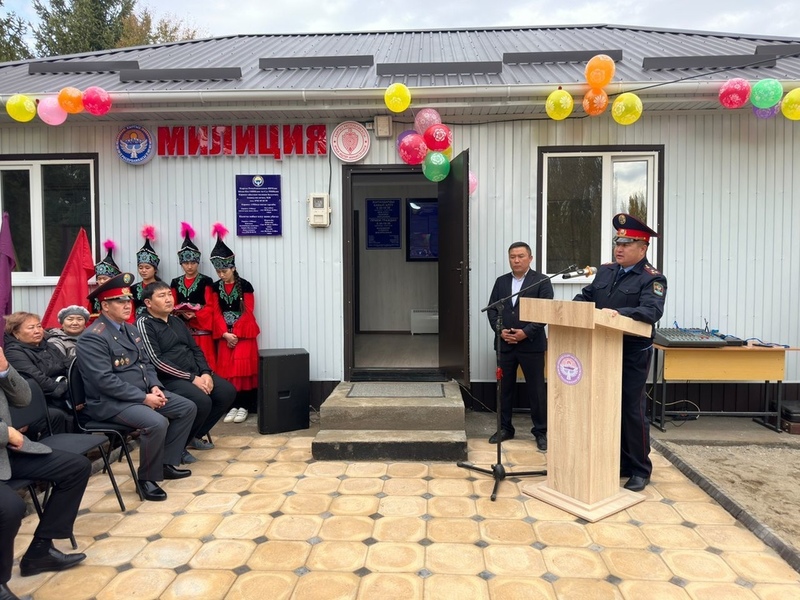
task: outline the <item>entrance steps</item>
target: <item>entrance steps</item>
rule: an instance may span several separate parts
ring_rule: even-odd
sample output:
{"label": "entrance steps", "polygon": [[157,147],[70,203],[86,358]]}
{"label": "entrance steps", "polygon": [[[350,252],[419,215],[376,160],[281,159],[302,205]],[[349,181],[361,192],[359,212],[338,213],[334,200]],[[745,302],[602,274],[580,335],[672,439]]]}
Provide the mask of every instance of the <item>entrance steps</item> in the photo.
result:
{"label": "entrance steps", "polygon": [[467,442],[465,430],[465,409],[458,384],[454,380],[444,383],[424,382],[341,382],[320,407],[320,429],[312,444],[312,455],[317,460],[434,461],[452,461],[465,460],[467,456]]}

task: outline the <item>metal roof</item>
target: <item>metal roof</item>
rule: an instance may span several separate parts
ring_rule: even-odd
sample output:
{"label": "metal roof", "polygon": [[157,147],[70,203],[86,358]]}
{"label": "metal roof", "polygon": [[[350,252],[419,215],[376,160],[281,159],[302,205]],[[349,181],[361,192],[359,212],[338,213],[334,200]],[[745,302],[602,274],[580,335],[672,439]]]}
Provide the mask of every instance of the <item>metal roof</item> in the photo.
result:
{"label": "metal roof", "polygon": [[[615,77],[606,92],[638,91],[648,110],[720,110],[716,95],[721,82],[734,77],[779,79],[788,90],[800,81],[800,39],[610,25],[584,25],[308,34],[270,34],[221,37],[0,64],[0,97],[21,93],[37,97],[57,93],[61,88],[99,86],[113,94],[114,108],[103,120],[147,118],[169,121],[204,118],[238,120],[273,118],[313,119],[328,118],[368,118],[388,111],[383,103],[383,92],[390,83],[405,83],[411,90],[414,104],[434,106],[451,121],[544,116],[543,101],[559,85],[573,93],[577,104],[587,88],[584,75],[587,56],[605,52],[619,56]],[[669,68],[669,64],[721,64],[725,67]],[[105,70],[98,63],[115,63]],[[99,118],[74,114],[71,118]]]}

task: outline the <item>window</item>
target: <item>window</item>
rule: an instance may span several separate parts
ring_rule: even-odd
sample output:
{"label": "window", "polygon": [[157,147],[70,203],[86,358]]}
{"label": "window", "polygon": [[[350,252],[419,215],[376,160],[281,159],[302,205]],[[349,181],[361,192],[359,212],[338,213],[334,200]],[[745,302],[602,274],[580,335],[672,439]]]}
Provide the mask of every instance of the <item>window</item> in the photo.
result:
{"label": "window", "polygon": [[[542,271],[555,274],[573,264],[580,266],[597,266],[612,259],[614,233],[610,223],[614,214],[623,212],[635,215],[657,230],[661,191],[659,186],[663,147],[638,147],[634,149],[580,148],[576,149],[544,148],[540,149],[540,167],[541,203],[539,207],[541,239],[539,251]],[[656,241],[652,240],[648,255],[654,263],[657,255]]]}
{"label": "window", "polygon": [[53,285],[60,274],[79,231],[82,226],[91,239],[94,228],[94,183],[96,163],[91,159],[67,159],[63,160],[24,160],[0,162],[0,208],[9,213],[10,229],[17,259],[17,265],[12,277],[14,284],[29,285]]}

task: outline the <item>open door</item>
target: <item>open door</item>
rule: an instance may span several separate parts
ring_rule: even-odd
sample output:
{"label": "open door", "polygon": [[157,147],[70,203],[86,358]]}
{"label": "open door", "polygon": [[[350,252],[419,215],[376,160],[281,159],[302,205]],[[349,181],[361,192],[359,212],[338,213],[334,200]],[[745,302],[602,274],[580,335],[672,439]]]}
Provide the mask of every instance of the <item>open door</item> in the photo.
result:
{"label": "open door", "polygon": [[450,175],[439,184],[438,193],[439,215],[439,250],[438,283],[439,313],[439,368],[448,376],[465,386],[469,385],[469,205],[469,184],[468,180],[469,166],[468,150],[465,150],[451,161]]}

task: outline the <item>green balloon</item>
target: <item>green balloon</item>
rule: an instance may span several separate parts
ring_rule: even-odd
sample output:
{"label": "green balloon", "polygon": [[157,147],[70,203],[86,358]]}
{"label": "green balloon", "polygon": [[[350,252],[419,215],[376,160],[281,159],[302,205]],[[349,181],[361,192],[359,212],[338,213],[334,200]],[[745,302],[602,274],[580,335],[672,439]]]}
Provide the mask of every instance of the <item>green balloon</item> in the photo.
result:
{"label": "green balloon", "polygon": [[752,88],[750,99],[753,105],[758,108],[764,109],[773,107],[780,101],[783,94],[783,88],[781,83],[775,79],[766,79],[758,81]]}
{"label": "green balloon", "polygon": [[438,182],[444,180],[448,175],[450,171],[450,163],[444,154],[440,152],[430,152],[426,155],[422,165],[423,174],[432,182]]}

